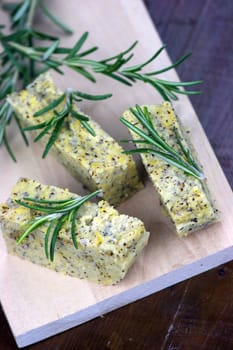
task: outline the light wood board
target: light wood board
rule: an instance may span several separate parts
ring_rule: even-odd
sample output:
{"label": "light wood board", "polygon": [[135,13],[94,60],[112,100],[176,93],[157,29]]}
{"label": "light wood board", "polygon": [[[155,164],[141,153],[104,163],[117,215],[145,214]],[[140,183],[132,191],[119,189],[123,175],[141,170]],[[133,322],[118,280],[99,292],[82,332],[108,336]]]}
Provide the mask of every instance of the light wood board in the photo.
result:
{"label": "light wood board", "polygon": [[[139,257],[127,276],[119,285],[111,287],[100,286],[89,282],[61,275],[7,254],[2,237],[0,243],[0,299],[18,346],[22,347],[46,338],[82,323],[174,284],[232,259],[233,255],[233,201],[232,192],[187,97],[183,96],[174,106],[183,123],[191,132],[191,137],[207,176],[210,189],[221,212],[221,222],[183,239],[179,239],[170,229],[158,205],[158,199],[149,181],[145,179],[145,188],[120,207],[119,211],[140,217],[151,234],[150,243]],[[135,63],[140,62],[152,55],[161,45],[160,39],[147,13],[141,0],[109,0],[61,1],[49,0],[49,7],[61,18],[75,29],[75,35],[64,38],[64,43],[71,46],[85,30],[90,30],[89,46],[98,45],[101,49],[93,56],[98,57],[110,56],[126,48],[137,39],[140,43],[136,50]],[[114,92],[114,97],[110,100],[96,103],[86,102],[82,104],[82,109],[102,124],[106,130],[118,140],[126,137],[127,132],[117,119],[125,109],[136,104],[154,104],[162,102],[160,96],[148,86],[138,83],[134,88],[129,88],[107,78],[98,76],[98,84],[93,85],[72,72],[68,72],[65,76],[53,75],[61,89],[69,86],[86,92],[99,93]],[[10,127],[9,134],[11,144],[16,153],[18,162],[14,164],[9,158],[4,149],[0,149],[1,170],[0,175],[0,202],[5,201],[19,176],[28,176],[44,183],[67,187],[73,192],[84,193],[82,186],[69,175],[66,170],[50,156],[45,160],[41,159],[42,147],[31,144],[30,148],[25,147],[18,132]],[[168,56],[164,52],[150,68],[160,68],[170,63]],[[54,28],[47,21],[40,26],[54,33]],[[179,79],[174,71],[163,75],[172,80]],[[0,13],[1,19],[6,16]]]}

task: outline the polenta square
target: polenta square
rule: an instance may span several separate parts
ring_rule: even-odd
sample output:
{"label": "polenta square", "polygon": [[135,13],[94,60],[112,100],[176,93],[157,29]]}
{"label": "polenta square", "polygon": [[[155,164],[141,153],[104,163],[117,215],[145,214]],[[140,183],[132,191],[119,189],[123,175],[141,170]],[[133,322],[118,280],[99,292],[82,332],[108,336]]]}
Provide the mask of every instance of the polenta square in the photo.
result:
{"label": "polenta square", "polygon": [[[199,178],[191,175],[177,165],[179,156],[184,154],[183,149],[186,153],[184,159],[192,159],[191,164],[196,166],[201,169],[197,159],[196,154],[174,110],[169,102],[165,102],[159,105],[142,106],[141,111],[145,110],[152,126],[151,133],[155,130],[155,134],[157,133],[160,140],[169,146],[168,151],[163,153],[163,158],[159,157],[160,152],[156,156],[156,148],[152,145],[148,152],[140,154],[146,170],[157,192],[164,207],[166,213],[172,222],[176,231],[179,236],[184,236],[196,230],[201,229],[218,220],[217,210],[209,192],[204,174]],[[124,119],[140,130],[145,131],[145,127],[135,115],[133,109],[126,111],[123,115]],[[176,153],[176,155],[170,164],[166,159],[166,155],[170,160],[169,151],[171,147]],[[139,150],[146,147],[147,143],[142,143],[138,141],[136,146]],[[138,137],[133,130],[129,128],[134,139]]]}
{"label": "polenta square", "polygon": [[[81,124],[78,120],[69,115],[62,126],[56,140],[51,149],[52,154],[62,163],[69,172],[91,191],[101,189],[103,193],[103,197],[111,204],[116,206],[144,187],[139,179],[135,163],[132,156],[123,153],[123,148],[108,134],[103,130],[101,126],[89,117],[89,124],[94,131],[96,135],[92,136]],[[37,78],[27,89],[18,93],[14,93],[8,96],[8,101],[17,115],[23,127],[35,126],[50,120],[54,113],[53,109],[38,117],[34,117],[34,114],[56,99],[62,94],[56,87],[49,73],[45,73]],[[48,141],[52,131],[48,131],[41,139],[41,142],[44,146]],[[63,108],[65,102],[61,102],[56,108],[58,110]],[[38,136],[39,130],[34,130],[34,135]],[[75,107],[78,113],[78,108]]]}
{"label": "polenta square", "polygon": [[22,177],[16,184],[8,201],[0,206],[0,220],[4,238],[6,242],[7,248],[9,253],[37,264],[65,274],[83,279],[84,278],[94,282],[109,285],[115,284],[124,278],[128,270],[147,243],[149,238],[149,232],[147,232],[142,221],[136,218],[121,214],[104,200],[101,200],[97,203],[88,201],[83,204],[78,211],[75,223],[75,232],[78,245],[76,250],[74,246],[70,232],[70,226],[68,222],[63,225],[57,239],[55,249],[54,260],[50,261],[45,254],[45,234],[48,228],[49,223],[47,222],[31,233],[19,244],[17,240],[23,228],[29,223],[36,218],[40,217],[44,214],[23,206],[16,202],[25,198],[36,198],[40,200],[46,200],[61,201],[73,198],[81,197],[68,191],[68,189],[63,189],[53,186],[43,185],[36,181]]}

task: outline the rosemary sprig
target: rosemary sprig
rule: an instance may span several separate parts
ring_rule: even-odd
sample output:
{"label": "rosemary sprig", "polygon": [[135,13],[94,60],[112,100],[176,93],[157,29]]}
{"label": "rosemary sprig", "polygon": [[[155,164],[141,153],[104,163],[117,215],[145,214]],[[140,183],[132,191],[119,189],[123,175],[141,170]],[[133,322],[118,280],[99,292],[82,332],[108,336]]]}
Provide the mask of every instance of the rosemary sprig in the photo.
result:
{"label": "rosemary sprig", "polygon": [[[27,127],[22,130],[26,131],[39,130],[39,129],[43,130],[35,137],[34,142],[39,141],[42,137],[51,132],[49,139],[46,145],[43,153],[42,158],[45,158],[56,140],[58,136],[64,122],[67,117],[70,116],[78,120],[81,124],[92,136],[96,135],[94,130],[88,122],[89,118],[83,114],[74,107],[74,102],[81,101],[83,98],[91,100],[102,100],[108,98],[112,96],[111,94],[99,95],[91,95],[77,91],[73,91],[72,89],[67,89],[65,93],[60,96],[45,107],[35,113],[33,117],[38,117],[52,110],[53,110],[53,116],[48,120],[32,126]],[[61,103],[64,103],[64,107],[60,110],[56,109]]]}
{"label": "rosemary sprig", "polygon": [[[164,100],[176,100],[178,94],[198,94],[202,91],[196,90],[186,90],[186,88],[202,83],[202,81],[176,82],[172,82],[158,78],[159,74],[167,71],[176,67],[189,57],[191,53],[183,56],[173,64],[167,67],[154,71],[146,71],[147,66],[157,58],[165,48],[163,45],[154,55],[144,62],[136,65],[128,65],[134,55],[134,51],[137,41],[132,44],[129,48],[113,56],[100,60],[90,59],[89,55],[95,52],[99,48],[95,46],[84,50],[83,47],[87,40],[88,36],[88,32],[84,33],[71,48],[60,46],[60,38],[38,31],[33,28],[33,19],[37,8],[54,23],[69,35],[73,31],[52,14],[41,0],[23,0],[16,4],[3,4],[3,8],[9,11],[12,25],[12,34],[4,34],[4,28],[0,25],[0,43],[3,49],[0,55],[0,65],[3,69],[0,73],[0,89],[1,93],[0,98],[0,134],[5,136],[0,139],[0,146],[6,139],[6,128],[12,120],[12,113],[9,113],[9,107],[1,107],[8,104],[5,100],[6,96],[10,93],[24,87],[33,80],[41,73],[49,69],[52,69],[63,75],[63,68],[67,67],[91,81],[96,83],[96,75],[101,74],[127,85],[131,86],[138,81],[148,84],[158,91]],[[24,132],[18,122],[22,137],[26,140]],[[82,93],[84,98],[89,94]],[[12,150],[9,154],[13,155]],[[11,80],[14,75],[15,79]]]}
{"label": "rosemary sprig", "polygon": [[45,215],[38,215],[31,221],[21,227],[22,232],[17,240],[19,244],[32,232],[40,227],[45,225],[47,228],[45,236],[45,251],[46,257],[52,261],[54,260],[55,244],[61,230],[65,223],[69,223],[70,227],[72,240],[73,244],[76,249],[78,248],[78,244],[76,234],[76,221],[77,213],[81,206],[86,202],[97,195],[102,191],[98,190],[83,197],[72,198],[64,200],[48,200],[25,197],[21,200],[16,200],[17,204],[35,211],[41,213],[45,213]]}
{"label": "rosemary sprig", "polygon": [[179,149],[180,152],[178,152],[167,143],[159,134],[155,128],[148,110],[146,106],[142,108],[136,104],[135,109],[130,108],[130,112],[134,115],[136,119],[139,123],[142,128],[140,128],[126,119],[122,117],[119,120],[137,135],[141,138],[140,139],[130,140],[123,140],[123,142],[133,142],[133,143],[145,146],[146,147],[140,147],[124,152],[129,154],[138,153],[142,153],[153,154],[167,163],[178,168],[182,170],[187,174],[192,176],[202,181],[205,177],[203,173],[192,157],[189,149],[184,146],[180,135],[176,128],[174,131]]}
{"label": "rosemary sprig", "polygon": [[[202,83],[202,81],[177,82],[158,79],[157,75],[172,69],[179,65],[191,55],[191,53],[186,54],[173,64],[161,70],[149,72],[144,72],[143,69],[158,57],[165,48],[165,46],[163,46],[150,58],[141,64],[125,67],[126,63],[130,61],[134,55],[132,51],[138,43],[137,41],[126,50],[116,55],[103,60],[97,60],[82,58],[97,49],[96,47],[78,54],[80,47],[80,40],[84,44],[89,34],[86,31],[77,43],[78,50],[68,49],[70,48],[58,47],[59,43],[56,43],[53,48],[49,47],[27,47],[12,41],[7,42],[8,47],[33,60],[38,62],[42,62],[47,68],[51,68],[62,74],[63,74],[62,68],[67,67],[75,71],[84,76],[92,82],[96,82],[94,74],[102,74],[116,80],[129,86],[131,86],[137,81],[141,81],[150,85],[158,91],[165,100],[178,100],[177,94],[199,94],[202,92],[198,90],[190,90],[181,89],[189,86],[193,86]],[[44,56],[46,51],[50,49],[49,54],[44,61]]]}

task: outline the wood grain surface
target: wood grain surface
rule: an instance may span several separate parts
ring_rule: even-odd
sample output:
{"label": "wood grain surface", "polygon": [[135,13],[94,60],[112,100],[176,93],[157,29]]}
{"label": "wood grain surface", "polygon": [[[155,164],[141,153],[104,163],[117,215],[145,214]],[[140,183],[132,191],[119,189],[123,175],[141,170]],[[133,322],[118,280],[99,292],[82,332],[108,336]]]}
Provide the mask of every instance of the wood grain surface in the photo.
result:
{"label": "wood grain surface", "polygon": [[[52,338],[27,348],[29,349],[128,349],[233,349],[233,304],[230,297],[233,291],[233,262],[221,267],[155,294],[142,300]],[[231,40],[233,33],[232,22],[233,10],[231,1],[216,2],[206,1],[160,1],[156,0],[145,2],[173,60],[190,49],[195,52],[191,60],[179,73],[182,80],[201,78],[205,80],[205,91],[203,95],[192,99],[196,111],[231,185],[233,184],[232,169],[232,108],[232,80],[233,56]],[[0,319],[0,349],[17,349],[4,316],[1,310]]]}

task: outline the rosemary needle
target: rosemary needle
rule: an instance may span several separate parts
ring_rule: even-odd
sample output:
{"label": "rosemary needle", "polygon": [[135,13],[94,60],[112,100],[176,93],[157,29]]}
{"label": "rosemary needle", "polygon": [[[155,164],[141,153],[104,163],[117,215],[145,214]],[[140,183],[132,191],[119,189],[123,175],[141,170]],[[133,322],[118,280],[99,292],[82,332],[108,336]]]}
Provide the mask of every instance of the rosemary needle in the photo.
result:
{"label": "rosemary needle", "polygon": [[128,127],[128,129],[132,131],[141,138],[140,139],[134,140],[123,140],[123,142],[132,142],[140,146],[137,148],[124,152],[129,154],[138,153],[142,153],[153,154],[157,157],[161,159],[169,164],[178,168],[182,170],[187,174],[192,176],[202,181],[205,178],[203,173],[192,157],[190,152],[182,143],[181,138],[176,128],[174,131],[176,138],[178,146],[179,144],[180,153],[175,150],[161,137],[155,128],[151,119],[150,114],[146,106],[142,108],[140,106],[136,105],[134,109],[130,107],[130,111],[134,116],[138,122],[141,127],[140,128],[126,119],[122,117],[120,119],[121,122]]}
{"label": "rosemary needle", "polygon": [[[64,200],[48,200],[25,197],[21,200],[16,200],[16,203],[22,206],[30,209],[36,212],[35,219],[22,226],[20,230],[23,231],[17,240],[19,244],[32,232],[45,225],[47,227],[45,235],[45,251],[46,257],[52,261],[54,260],[55,244],[61,230],[64,224],[66,223],[70,224],[70,228],[73,245],[77,250],[78,246],[76,235],[76,221],[77,213],[81,206],[86,202],[97,195],[102,191],[98,190],[94,192],[85,196],[81,197],[72,198]],[[37,215],[37,213],[44,213],[45,215]]]}

